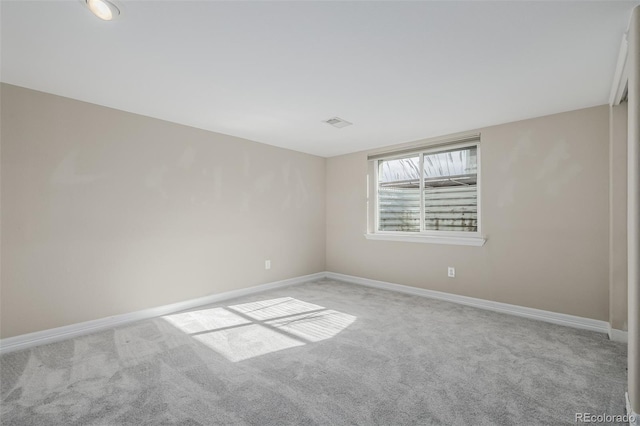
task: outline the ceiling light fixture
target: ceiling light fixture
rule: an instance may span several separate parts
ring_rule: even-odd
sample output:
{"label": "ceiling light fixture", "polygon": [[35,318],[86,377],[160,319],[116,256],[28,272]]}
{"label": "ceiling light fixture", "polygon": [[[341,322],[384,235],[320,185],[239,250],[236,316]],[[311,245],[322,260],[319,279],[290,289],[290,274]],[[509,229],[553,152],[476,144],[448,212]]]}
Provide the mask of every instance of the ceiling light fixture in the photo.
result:
{"label": "ceiling light fixture", "polygon": [[107,0],[85,0],[87,6],[94,15],[103,20],[109,21],[115,18],[120,15],[120,10],[112,3]]}

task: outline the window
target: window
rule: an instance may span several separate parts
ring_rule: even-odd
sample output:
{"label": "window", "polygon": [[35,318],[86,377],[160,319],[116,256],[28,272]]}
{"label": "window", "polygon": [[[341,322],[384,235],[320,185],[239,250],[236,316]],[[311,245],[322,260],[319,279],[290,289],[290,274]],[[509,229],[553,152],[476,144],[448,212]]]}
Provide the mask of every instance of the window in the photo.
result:
{"label": "window", "polygon": [[479,137],[475,136],[464,141],[373,156],[368,157],[372,161],[374,180],[374,223],[367,236],[373,239],[399,239],[392,236],[410,237],[409,241],[415,241],[417,237],[422,237],[423,242],[444,242],[474,245],[481,245],[485,242],[480,236],[480,216],[478,183],[480,174],[479,159]]}

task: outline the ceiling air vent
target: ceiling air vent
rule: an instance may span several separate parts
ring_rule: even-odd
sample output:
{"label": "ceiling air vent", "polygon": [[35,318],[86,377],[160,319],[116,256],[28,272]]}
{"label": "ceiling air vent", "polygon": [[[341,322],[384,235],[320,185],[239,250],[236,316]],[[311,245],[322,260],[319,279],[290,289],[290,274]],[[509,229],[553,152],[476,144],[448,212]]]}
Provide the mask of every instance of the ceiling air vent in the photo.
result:
{"label": "ceiling air vent", "polygon": [[338,117],[334,117],[327,120],[322,121],[337,128],[343,128],[351,125],[354,124]]}

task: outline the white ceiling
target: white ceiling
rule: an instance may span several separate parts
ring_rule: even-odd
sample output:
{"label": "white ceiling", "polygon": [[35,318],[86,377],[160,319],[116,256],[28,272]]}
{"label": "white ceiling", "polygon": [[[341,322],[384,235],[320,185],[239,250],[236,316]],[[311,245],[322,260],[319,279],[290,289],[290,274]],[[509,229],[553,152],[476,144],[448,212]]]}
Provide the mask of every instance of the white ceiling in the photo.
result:
{"label": "white ceiling", "polygon": [[[572,2],[272,2],[142,1],[116,2],[124,12],[118,20],[106,23],[91,15],[81,1],[1,1],[1,81],[12,84],[322,156],[336,155],[527,118],[607,103],[621,39],[636,1]],[[354,125],[340,130],[321,122],[336,115]]]}

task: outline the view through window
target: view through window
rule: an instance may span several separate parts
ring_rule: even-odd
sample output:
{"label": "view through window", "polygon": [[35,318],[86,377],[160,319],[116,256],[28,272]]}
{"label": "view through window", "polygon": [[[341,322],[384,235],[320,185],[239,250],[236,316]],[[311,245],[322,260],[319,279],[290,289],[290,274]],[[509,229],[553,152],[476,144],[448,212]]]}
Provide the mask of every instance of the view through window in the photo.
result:
{"label": "view through window", "polygon": [[436,231],[461,232],[478,232],[478,144],[461,147],[448,147],[416,153],[402,158],[382,159],[378,161],[377,198],[378,231],[413,232],[421,232],[432,233]]}

